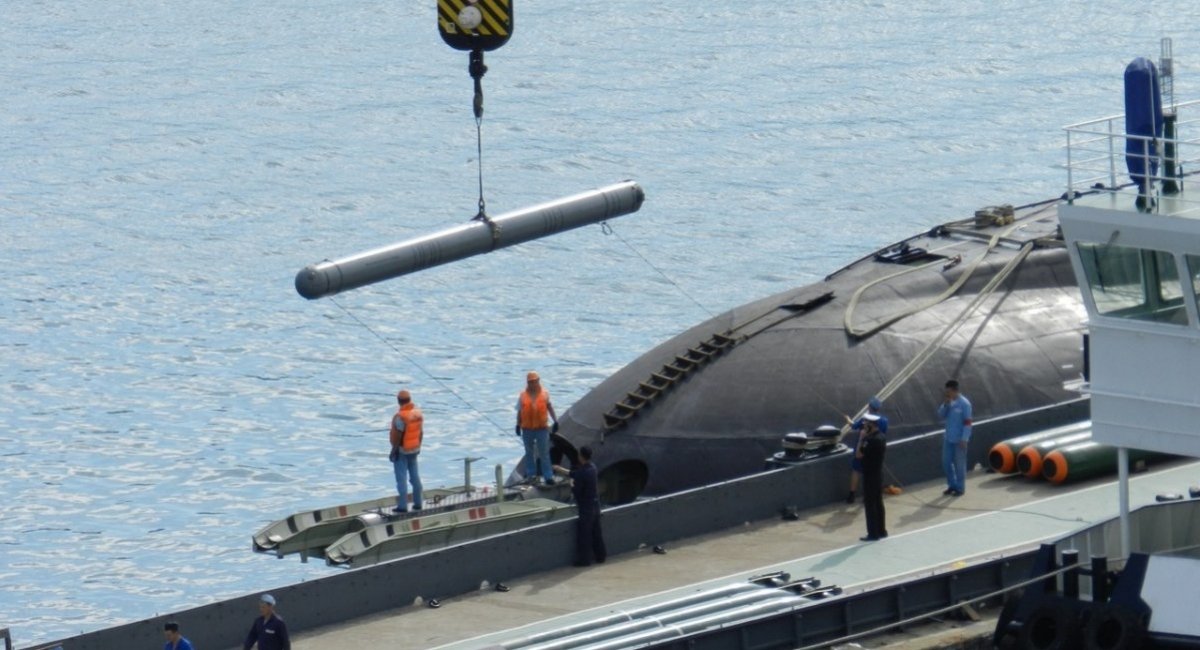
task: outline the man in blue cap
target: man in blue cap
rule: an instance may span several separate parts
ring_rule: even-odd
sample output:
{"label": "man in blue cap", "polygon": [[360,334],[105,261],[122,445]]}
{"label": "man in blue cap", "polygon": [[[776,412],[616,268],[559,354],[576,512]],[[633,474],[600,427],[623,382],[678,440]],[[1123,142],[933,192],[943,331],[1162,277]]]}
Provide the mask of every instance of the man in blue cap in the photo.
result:
{"label": "man in blue cap", "polygon": [[[854,452],[851,456],[851,470],[849,492],[846,500],[847,504],[854,504],[858,486],[863,470],[860,457]],[[867,407],[867,413],[878,417],[876,426],[881,434],[886,434],[888,429],[888,418],[881,413],[882,401],[876,396],[872,396],[868,402]],[[851,449],[857,450],[862,439],[861,433],[864,425],[864,418],[853,421],[846,415],[846,419],[851,431],[859,434],[855,439]]]}
{"label": "man in blue cap", "polygon": [[271,594],[264,594],[260,597],[259,604],[260,616],[255,619],[243,645],[243,650],[251,650],[256,642],[258,650],[291,650],[290,640],[285,622],[274,611],[276,600]]}

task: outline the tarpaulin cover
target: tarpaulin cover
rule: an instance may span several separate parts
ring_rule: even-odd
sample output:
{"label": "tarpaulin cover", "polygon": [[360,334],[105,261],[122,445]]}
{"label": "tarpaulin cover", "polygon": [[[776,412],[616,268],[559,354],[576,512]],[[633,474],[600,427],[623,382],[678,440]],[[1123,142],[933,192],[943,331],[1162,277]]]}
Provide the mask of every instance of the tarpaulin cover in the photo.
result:
{"label": "tarpaulin cover", "polygon": [[[1162,99],[1156,65],[1145,57],[1137,57],[1127,67],[1124,74],[1126,135],[1159,138],[1163,137]],[[1145,191],[1148,166],[1151,178],[1158,173],[1157,149],[1154,143],[1148,140],[1126,137],[1126,161],[1131,180]]]}

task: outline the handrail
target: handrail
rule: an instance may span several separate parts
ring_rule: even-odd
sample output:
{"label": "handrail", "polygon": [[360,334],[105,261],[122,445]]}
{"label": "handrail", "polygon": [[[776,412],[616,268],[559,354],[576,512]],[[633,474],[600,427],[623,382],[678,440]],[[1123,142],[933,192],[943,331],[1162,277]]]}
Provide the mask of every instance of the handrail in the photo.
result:
{"label": "handrail", "polygon": [[[1200,216],[1200,200],[1180,192],[1184,178],[1200,172],[1200,135],[1180,138],[1180,134],[1200,133],[1200,118],[1180,119],[1187,110],[1200,107],[1200,99],[1173,105],[1173,123],[1163,138],[1124,133],[1124,114],[1111,115],[1065,126],[1067,189],[1064,199],[1071,204],[1084,195],[1092,195],[1109,202],[1108,207],[1127,205],[1112,202],[1116,194],[1127,194],[1129,209],[1158,214]],[[1142,158],[1144,173],[1135,174],[1126,170],[1129,157]]]}
{"label": "handrail", "polygon": [[[1119,114],[1111,115],[1073,124],[1069,124],[1063,127],[1065,130],[1077,130],[1081,127],[1119,119],[1124,119],[1125,115],[1123,112]],[[1171,107],[1178,113],[1178,109],[1191,106],[1200,105],[1200,100],[1192,100],[1176,104]]]}

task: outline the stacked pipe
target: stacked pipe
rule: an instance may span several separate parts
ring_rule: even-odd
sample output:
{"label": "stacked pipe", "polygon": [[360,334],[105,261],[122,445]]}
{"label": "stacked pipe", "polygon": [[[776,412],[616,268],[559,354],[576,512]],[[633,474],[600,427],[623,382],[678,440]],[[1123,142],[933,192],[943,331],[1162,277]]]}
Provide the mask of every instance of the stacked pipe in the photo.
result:
{"label": "stacked pipe", "polygon": [[[1117,468],[1117,451],[1115,447],[1091,440],[1090,422],[1083,422],[1005,440],[994,445],[988,454],[989,466],[998,473],[1020,473],[1031,478],[1041,477],[1058,484],[1095,477],[1114,472]],[[1167,454],[1129,449],[1129,462],[1133,464],[1167,457]]]}
{"label": "stacked pipe", "polygon": [[1007,474],[1018,470],[1019,454],[1028,446],[1041,441],[1059,438],[1067,435],[1076,434],[1088,430],[1088,423],[1080,422],[1013,438],[996,443],[991,449],[988,456],[989,464],[994,471]]}
{"label": "stacked pipe", "polygon": [[[1087,441],[1067,445],[1054,450],[1045,456],[1043,463],[1043,476],[1052,483],[1059,484],[1072,480],[1080,480],[1110,473],[1117,469],[1117,448],[1092,441]],[[1137,463],[1166,457],[1166,454],[1136,449],[1128,449],[1128,456],[1130,465]]]}

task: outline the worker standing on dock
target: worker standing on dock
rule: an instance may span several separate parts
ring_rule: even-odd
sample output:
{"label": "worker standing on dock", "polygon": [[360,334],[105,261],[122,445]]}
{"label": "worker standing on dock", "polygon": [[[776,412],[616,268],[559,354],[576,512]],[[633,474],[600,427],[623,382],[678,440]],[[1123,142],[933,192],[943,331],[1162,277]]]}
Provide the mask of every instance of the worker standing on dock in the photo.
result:
{"label": "worker standing on dock", "polygon": [[584,446],[579,449],[579,464],[573,469],[569,470],[560,466],[554,466],[553,471],[558,474],[569,476],[572,481],[572,492],[578,512],[575,566],[590,566],[592,562],[601,563],[606,561],[607,553],[601,528],[600,505],[598,498],[598,482],[596,466],[591,463],[592,451],[590,447]]}
{"label": "worker standing on dock", "polygon": [[193,650],[193,646],[187,638],[183,637],[179,630],[179,625],[175,622],[168,622],[164,624],[164,636],[166,639],[164,646],[164,650]]}
{"label": "worker standing on dock", "polygon": [[286,625],[283,620],[274,611],[276,600],[271,594],[263,594],[260,598],[259,606],[260,616],[255,619],[243,645],[243,650],[251,650],[257,644],[257,650],[291,650],[290,640]]}
{"label": "worker standing on dock", "polygon": [[[861,462],[856,452],[851,457],[851,470],[849,492],[846,500],[846,504],[853,504],[862,472]],[[881,434],[887,435],[888,427],[888,418],[881,413],[882,403],[878,397],[874,396],[867,403],[867,414],[873,414],[879,416],[876,426]],[[858,434],[857,438],[852,446],[857,451],[858,444],[862,439],[862,432],[864,425],[864,417],[853,421],[846,415],[846,420],[850,427],[850,431]]]}
{"label": "worker standing on dock", "polygon": [[423,437],[423,413],[413,404],[409,390],[402,390],[397,394],[398,408],[391,421],[390,430],[391,451],[389,457],[393,465],[398,495],[397,504],[393,511],[397,513],[408,512],[408,499],[407,488],[410,481],[413,489],[412,501],[414,510],[422,510],[422,486],[418,469],[418,457]]}
{"label": "worker standing on dock", "polygon": [[863,500],[866,518],[867,534],[861,541],[876,541],[887,537],[882,479],[883,466],[886,449],[886,441],[879,427],[881,416],[868,412],[862,419],[863,423],[860,443],[856,455],[860,459],[862,468]]}
{"label": "worker standing on dock", "polygon": [[[517,419],[515,431],[523,440],[525,452],[525,476],[527,480],[534,480],[540,470],[545,483],[549,485],[554,483],[550,454],[550,434],[558,431],[558,420],[548,392],[540,385],[540,377],[537,372],[531,371],[527,373],[527,387],[520,393],[517,405]],[[549,427],[552,419],[554,428]]]}
{"label": "worker standing on dock", "polygon": [[948,487],[942,494],[949,496],[962,496],[965,491],[965,476],[967,465],[966,461],[968,445],[972,430],[972,407],[970,402],[960,391],[958,381],[950,380],[945,383],[944,400],[937,410],[937,415],[945,423],[945,430],[942,461]]}

